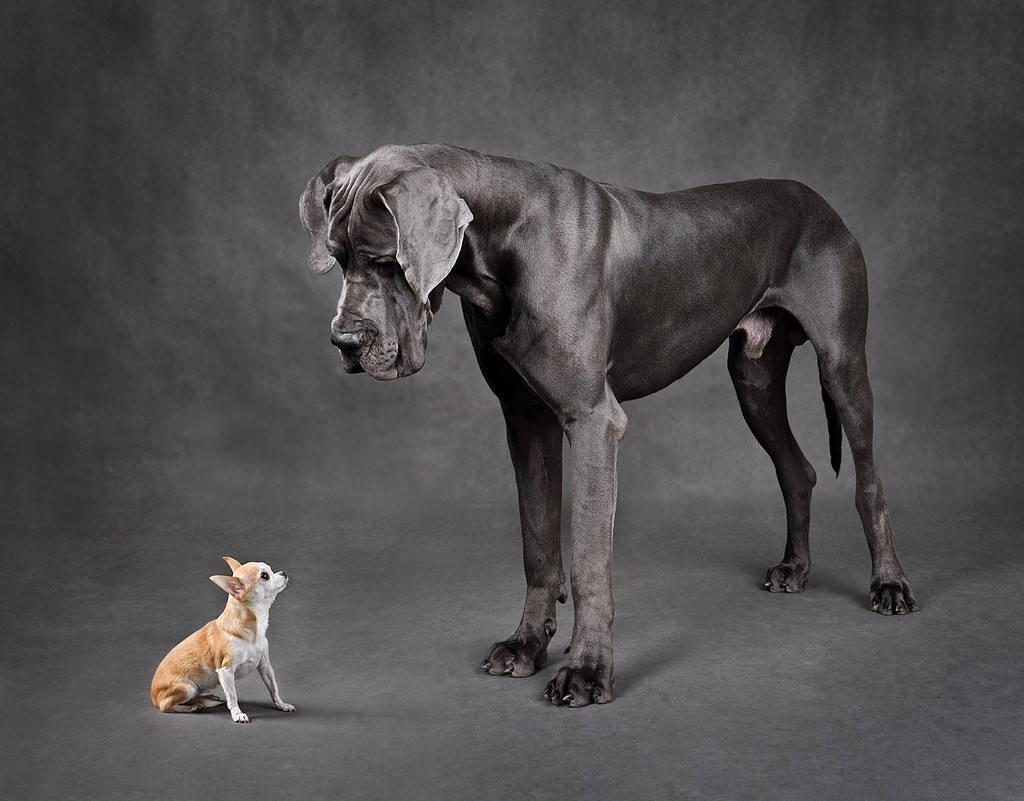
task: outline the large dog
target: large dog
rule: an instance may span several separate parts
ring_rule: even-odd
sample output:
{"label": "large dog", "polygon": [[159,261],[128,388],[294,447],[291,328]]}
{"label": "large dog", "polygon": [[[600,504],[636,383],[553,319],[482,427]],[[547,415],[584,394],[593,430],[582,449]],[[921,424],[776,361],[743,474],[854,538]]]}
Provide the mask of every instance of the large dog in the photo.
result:
{"label": "large dog", "polygon": [[575,621],[568,653],[543,694],[554,704],[576,706],[613,700],[611,554],[616,492],[616,453],[628,421],[619,403],[655,392],[680,377],[729,339],[728,366],[745,420],[775,465],[787,512],[787,542],[782,562],[768,570],[765,587],[772,592],[800,592],[808,579],[809,502],[816,474],[796,443],[787,420],[784,383],[793,348],[809,339],[817,355],[834,469],[839,470],[842,429],[848,437],[856,470],[856,502],[872,557],[870,608],[885,615],[913,612],[918,605],[895,552],[886,498],[876,471],[872,447],[872,396],[865,363],[867,295],[863,253],[837,213],[817,194],[797,181],[755,180],[655,194],[599,183],[569,169],[496,157],[446,145],[385,146],[363,157],[340,156],[312,177],[300,200],[300,217],[312,240],[308,266],[318,274],[340,264],[344,280],[331,335],[347,372],[365,372],[382,381],[415,373],[424,363],[428,327],[446,288],[459,295],[479,365],[503,410],[519,496],[527,587],[523,617],[512,638],[494,644],[481,667],[492,675],[528,676],[544,665],[556,622],[556,602],[567,598],[560,548],[563,434],[569,440],[574,473],[571,512],[571,582]]}

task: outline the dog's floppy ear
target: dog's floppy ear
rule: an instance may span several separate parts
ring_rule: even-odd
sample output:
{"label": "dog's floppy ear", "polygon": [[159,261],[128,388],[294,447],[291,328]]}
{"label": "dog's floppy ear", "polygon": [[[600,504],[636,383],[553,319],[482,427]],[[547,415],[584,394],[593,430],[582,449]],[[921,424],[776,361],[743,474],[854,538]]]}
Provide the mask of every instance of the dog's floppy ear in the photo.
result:
{"label": "dog's floppy ear", "polygon": [[303,226],[312,239],[308,259],[309,269],[316,274],[324,274],[333,268],[335,261],[326,248],[327,230],[327,212],[324,204],[330,202],[329,189],[323,182],[320,173],[311,178],[299,201],[299,213]]}
{"label": "dog's floppy ear", "polygon": [[299,200],[299,213],[302,224],[312,240],[308,260],[310,270],[317,274],[327,273],[333,268],[336,262],[326,248],[329,232],[329,214],[335,191],[343,185],[355,158],[343,155],[334,159],[310,179]]}
{"label": "dog's floppy ear", "polygon": [[243,582],[235,576],[229,576],[216,575],[210,576],[210,580],[212,581],[230,595],[237,598],[244,594],[245,588]]}
{"label": "dog's floppy ear", "polygon": [[232,571],[233,574],[236,573],[241,566],[241,563],[237,560],[229,556],[224,556],[223,559],[228,565]]}
{"label": "dog's floppy ear", "polygon": [[403,172],[390,182],[375,192],[394,221],[396,242],[396,259],[403,269],[407,281],[423,304],[427,303],[430,292],[441,283],[453,267],[461,249],[464,232],[473,215],[463,199],[459,197],[447,176],[428,167],[418,167]]}

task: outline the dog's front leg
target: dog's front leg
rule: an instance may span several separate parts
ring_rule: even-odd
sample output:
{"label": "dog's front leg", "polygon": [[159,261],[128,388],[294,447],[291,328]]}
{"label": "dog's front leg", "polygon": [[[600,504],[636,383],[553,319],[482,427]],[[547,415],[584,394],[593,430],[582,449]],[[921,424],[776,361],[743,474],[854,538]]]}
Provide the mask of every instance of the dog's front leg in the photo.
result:
{"label": "dog's front leg", "polygon": [[226,703],[231,713],[233,721],[237,723],[249,723],[249,717],[240,710],[238,703],[233,670],[230,668],[220,668],[216,671],[223,689]]}
{"label": "dog's front leg", "polygon": [[271,664],[269,660],[269,653],[265,651],[261,660],[257,665],[257,669],[269,692],[272,700],[276,708],[282,711],[290,712],[295,711],[295,707],[288,703],[284,702],[280,695],[275,675]]}
{"label": "dog's front leg", "polygon": [[571,581],[575,619],[571,642],[566,658],[545,690],[545,698],[558,705],[583,706],[592,702],[607,703],[614,698],[614,675],[611,630],[614,613],[611,578],[612,538],[616,496],[616,461],[618,445],[626,429],[626,416],[607,387],[604,402],[588,412],[574,416],[566,421],[565,428],[572,452],[573,474],[571,533]]}
{"label": "dog's front leg", "polygon": [[522,618],[517,629],[508,640],[495,643],[480,667],[492,675],[530,676],[546,664],[548,645],[556,630],[556,601],[566,601],[565,579],[561,558],[562,426],[549,408],[517,380],[517,392],[499,386],[500,398],[506,421],[508,444],[515,472],[519,501],[527,591]]}
{"label": "dog's front leg", "polygon": [[482,372],[488,384],[499,400],[506,423],[507,439],[517,484],[527,589],[522,618],[515,632],[507,639],[494,643],[480,667],[492,675],[529,676],[545,665],[549,642],[556,630],[556,602],[566,602],[566,590],[561,551],[562,448],[564,433],[560,420],[508,362],[485,344],[476,331],[472,314],[467,312],[467,321]]}

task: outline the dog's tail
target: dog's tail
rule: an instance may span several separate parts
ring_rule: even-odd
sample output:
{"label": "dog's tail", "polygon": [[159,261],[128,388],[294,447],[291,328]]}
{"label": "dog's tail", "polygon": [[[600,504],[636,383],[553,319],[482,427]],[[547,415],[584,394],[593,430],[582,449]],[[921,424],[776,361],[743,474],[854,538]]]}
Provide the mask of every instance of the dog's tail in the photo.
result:
{"label": "dog's tail", "polygon": [[842,429],[838,411],[834,402],[823,385],[821,390],[824,406],[829,437],[829,446],[831,465],[837,477],[840,471],[842,450]]}

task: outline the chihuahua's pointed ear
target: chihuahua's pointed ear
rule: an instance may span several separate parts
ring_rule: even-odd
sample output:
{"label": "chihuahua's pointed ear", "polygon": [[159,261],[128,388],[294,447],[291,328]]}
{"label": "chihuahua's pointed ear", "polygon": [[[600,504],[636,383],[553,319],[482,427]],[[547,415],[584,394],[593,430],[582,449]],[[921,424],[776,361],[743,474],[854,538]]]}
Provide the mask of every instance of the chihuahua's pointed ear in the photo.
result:
{"label": "chihuahua's pointed ear", "polygon": [[237,560],[229,556],[224,556],[223,559],[228,565],[231,569],[233,574],[237,572],[241,565]]}
{"label": "chihuahua's pointed ear", "polygon": [[240,597],[244,592],[244,585],[241,580],[233,576],[214,575],[216,576],[210,576],[210,580],[212,581],[233,597]]}

